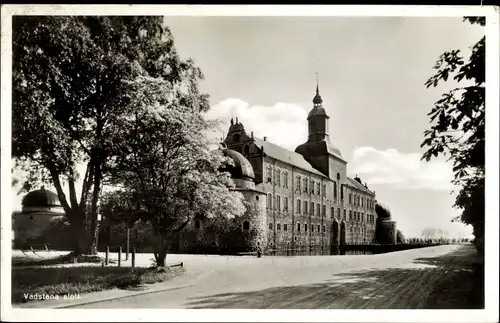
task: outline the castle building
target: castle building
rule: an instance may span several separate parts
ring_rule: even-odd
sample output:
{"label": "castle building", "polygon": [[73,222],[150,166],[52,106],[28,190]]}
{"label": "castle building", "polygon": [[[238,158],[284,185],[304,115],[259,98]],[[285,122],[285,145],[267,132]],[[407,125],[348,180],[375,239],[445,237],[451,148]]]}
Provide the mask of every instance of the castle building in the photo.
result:
{"label": "castle building", "polygon": [[[231,153],[236,165],[246,164],[246,173],[252,173],[252,183],[257,191],[265,194],[265,226],[267,231],[265,244],[268,249],[301,248],[326,248],[354,244],[370,244],[376,241],[377,216],[375,211],[376,196],[359,177],[351,178],[347,176],[347,163],[343,158],[340,151],[331,142],[329,134],[329,117],[322,105],[322,100],[317,86],[313,102],[313,106],[308,115],[308,140],[299,146],[292,152],[268,141],[266,137],[261,139],[247,133],[243,124],[232,119],[227,135],[223,143],[225,150],[238,153]],[[231,173],[238,182],[238,174]]]}
{"label": "castle building", "polygon": [[[396,222],[392,220],[390,210],[376,201],[376,196],[357,175],[353,178],[347,177],[347,164],[338,148],[331,143],[329,132],[329,117],[322,105],[318,86],[313,101],[313,106],[308,115],[308,140],[293,151],[288,150],[268,141],[266,137],[259,138],[247,133],[243,124],[232,118],[226,138],[222,142],[222,152],[233,161],[233,165],[227,165],[225,170],[229,172],[234,183],[232,190],[242,194],[247,211],[223,228],[214,226],[201,215],[195,219],[174,240],[169,252],[194,253],[225,250],[231,252],[253,251],[259,248],[268,251],[300,250],[304,251],[319,250],[323,252],[335,248],[349,245],[396,244]],[[20,246],[44,243],[56,247],[62,242],[71,240],[70,236],[63,238],[62,232],[72,234],[63,226],[51,226],[64,216],[56,194],[43,189],[27,194],[23,201],[23,211],[13,215],[14,245]],[[147,228],[134,228],[133,245],[144,249],[151,245]],[[111,227],[105,240],[108,245],[121,245],[126,238],[122,227],[111,237]]]}

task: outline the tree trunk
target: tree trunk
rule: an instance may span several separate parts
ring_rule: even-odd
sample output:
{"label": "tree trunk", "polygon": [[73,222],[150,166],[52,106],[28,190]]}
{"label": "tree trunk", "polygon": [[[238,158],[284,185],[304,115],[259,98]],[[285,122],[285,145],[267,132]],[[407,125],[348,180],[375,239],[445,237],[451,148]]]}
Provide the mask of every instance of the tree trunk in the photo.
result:
{"label": "tree trunk", "polygon": [[91,207],[91,225],[89,234],[91,239],[91,244],[89,247],[89,254],[97,254],[97,249],[99,233],[98,212],[98,202],[100,193],[101,185],[101,166],[99,160],[99,155],[95,164],[94,177],[94,181],[92,198]]}
{"label": "tree trunk", "polygon": [[84,214],[80,213],[85,211],[76,211],[69,216],[71,229],[74,238],[73,243],[73,253],[77,256],[84,254],[87,254],[89,247],[89,243],[87,231],[85,218]]}
{"label": "tree trunk", "polygon": [[156,264],[157,267],[166,267],[166,257],[169,245],[168,240],[163,236],[159,236],[156,240],[155,246],[154,253]]}

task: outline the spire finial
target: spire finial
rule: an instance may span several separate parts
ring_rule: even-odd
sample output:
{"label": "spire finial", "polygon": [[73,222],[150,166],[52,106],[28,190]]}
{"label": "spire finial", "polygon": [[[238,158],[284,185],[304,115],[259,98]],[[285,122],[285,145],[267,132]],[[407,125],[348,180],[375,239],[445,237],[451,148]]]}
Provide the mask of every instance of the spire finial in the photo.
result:
{"label": "spire finial", "polygon": [[317,83],[316,94],[319,95],[319,81],[318,72],[316,72]]}
{"label": "spire finial", "polygon": [[316,72],[317,81],[316,94],[314,98],[313,97],[313,102],[315,106],[320,106],[322,102],[322,99],[319,93],[319,84],[318,73]]}
{"label": "spire finial", "polygon": [[234,121],[232,117],[230,121],[231,125],[234,125]]}

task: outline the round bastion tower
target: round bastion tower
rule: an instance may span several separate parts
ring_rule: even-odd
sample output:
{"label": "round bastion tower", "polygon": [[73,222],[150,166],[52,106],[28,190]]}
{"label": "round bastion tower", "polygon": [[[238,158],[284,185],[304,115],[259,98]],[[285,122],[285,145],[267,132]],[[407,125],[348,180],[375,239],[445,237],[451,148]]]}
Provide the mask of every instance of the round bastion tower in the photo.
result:
{"label": "round bastion tower", "polygon": [[246,210],[243,216],[235,219],[235,224],[238,232],[234,235],[229,235],[234,237],[234,241],[228,241],[224,244],[230,244],[234,247],[243,251],[256,251],[258,248],[263,249],[267,244],[266,201],[266,193],[255,189],[255,176],[253,168],[250,162],[241,154],[237,151],[225,148],[222,153],[233,160],[234,165],[228,165],[226,169],[230,174],[235,186],[232,190],[243,194]]}
{"label": "round bastion tower", "polygon": [[397,244],[397,238],[396,221],[393,221],[391,217],[391,213],[388,207],[384,205],[377,202],[375,206],[375,210],[377,214],[377,223],[376,232],[377,242],[381,244]]}

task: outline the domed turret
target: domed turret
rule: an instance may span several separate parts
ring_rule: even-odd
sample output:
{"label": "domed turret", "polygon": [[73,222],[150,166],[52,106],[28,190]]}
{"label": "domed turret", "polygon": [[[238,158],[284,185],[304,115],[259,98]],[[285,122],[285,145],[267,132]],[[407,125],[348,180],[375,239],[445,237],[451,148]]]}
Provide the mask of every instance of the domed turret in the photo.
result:
{"label": "domed turret", "polygon": [[36,207],[46,207],[44,208],[60,207],[61,205],[58,196],[54,192],[47,190],[42,186],[41,189],[32,191],[27,194],[22,200],[22,204],[23,208]]}
{"label": "domed turret", "polygon": [[64,211],[59,200],[58,196],[54,192],[47,190],[42,186],[39,190],[35,190],[28,193],[22,200],[22,209],[21,213],[37,214],[54,215],[59,215],[64,214]]}
{"label": "domed turret", "polygon": [[224,155],[231,158],[234,162],[234,166],[228,166],[226,170],[231,173],[231,177],[238,179],[244,179],[253,181],[255,178],[254,170],[251,164],[243,155],[236,151],[229,149],[224,149],[223,151]]}
{"label": "domed turret", "polygon": [[375,210],[377,215],[379,219],[391,219],[391,212],[389,208],[385,205],[378,202],[377,202],[375,206]]}

